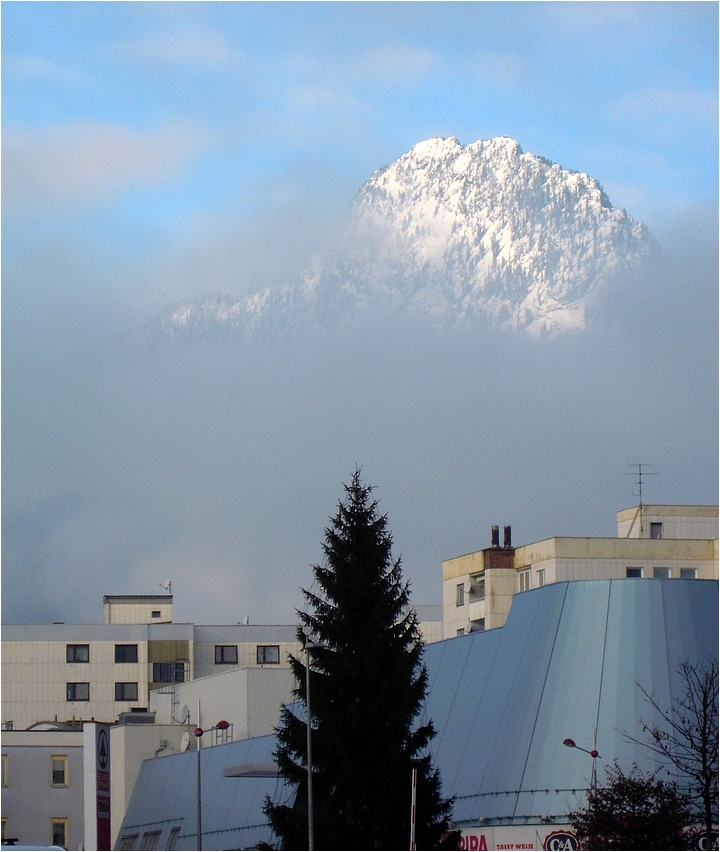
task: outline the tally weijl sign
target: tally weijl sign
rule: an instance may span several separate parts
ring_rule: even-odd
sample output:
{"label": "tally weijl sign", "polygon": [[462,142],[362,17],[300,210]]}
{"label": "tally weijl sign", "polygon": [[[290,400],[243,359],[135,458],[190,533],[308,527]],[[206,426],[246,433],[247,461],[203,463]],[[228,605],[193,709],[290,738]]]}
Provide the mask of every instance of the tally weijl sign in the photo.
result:
{"label": "tally weijl sign", "polygon": [[569,828],[540,826],[496,826],[498,827],[467,829],[462,832],[458,848],[464,852],[480,852],[494,850],[553,850],[557,852],[568,850],[578,850],[580,846],[576,836]]}

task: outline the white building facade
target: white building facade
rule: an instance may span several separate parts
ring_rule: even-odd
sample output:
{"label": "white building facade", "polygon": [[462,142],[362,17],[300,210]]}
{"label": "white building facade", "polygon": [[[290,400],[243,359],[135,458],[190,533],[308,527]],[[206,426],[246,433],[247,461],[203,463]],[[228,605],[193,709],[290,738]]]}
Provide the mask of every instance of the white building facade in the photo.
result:
{"label": "white building facade", "polygon": [[555,537],[516,548],[511,545],[509,526],[505,528],[501,547],[497,527],[493,527],[491,547],[443,562],[443,634],[445,638],[500,627],[505,623],[515,594],[558,582],[603,579],[718,579],[718,506],[671,506],[650,505],[628,508],[617,513],[617,538],[577,537]]}

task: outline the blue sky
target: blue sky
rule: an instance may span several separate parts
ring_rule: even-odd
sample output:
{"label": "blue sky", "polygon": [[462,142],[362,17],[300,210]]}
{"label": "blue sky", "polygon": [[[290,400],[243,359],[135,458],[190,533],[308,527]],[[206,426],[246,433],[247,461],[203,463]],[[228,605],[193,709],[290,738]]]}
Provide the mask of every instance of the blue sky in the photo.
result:
{"label": "blue sky", "polygon": [[[303,209],[312,221],[303,232],[308,252],[322,239],[323,227],[343,210],[368,175],[428,136],[455,136],[463,143],[503,134],[516,138],[527,150],[598,178],[613,201],[658,233],[694,204],[717,204],[717,3],[11,3],[3,5],[3,114],[5,249],[13,261],[39,239],[73,240],[124,267],[173,261],[182,254],[193,269],[209,262],[208,277],[232,292],[262,284],[257,273],[231,278],[243,261],[236,253],[244,235],[266,231]],[[183,296],[192,289],[192,274],[175,274]],[[289,265],[307,260],[299,246]],[[157,298],[174,296],[169,284]]]}
{"label": "blue sky", "polygon": [[[3,619],[11,621],[98,620],[103,593],[152,593],[170,575],[178,620],[291,622],[320,551],[322,529],[356,463],[381,500],[419,603],[440,602],[440,561],[488,545],[490,524],[512,524],[516,544],[556,535],[614,535],[614,511],[633,504],[632,464],[654,464],[646,500],[667,503],[717,502],[717,364],[718,4],[714,3],[99,3],[2,3],[3,206]],[[372,173],[430,136],[456,136],[462,144],[500,135],[516,138],[525,150],[598,178],[613,202],[650,227],[670,261],[658,274],[615,293],[608,328],[544,343],[481,333],[455,339],[381,327],[373,336],[178,352],[145,363],[126,359],[127,334],[179,299],[219,291],[232,294],[292,281],[334,238],[355,192]]]}

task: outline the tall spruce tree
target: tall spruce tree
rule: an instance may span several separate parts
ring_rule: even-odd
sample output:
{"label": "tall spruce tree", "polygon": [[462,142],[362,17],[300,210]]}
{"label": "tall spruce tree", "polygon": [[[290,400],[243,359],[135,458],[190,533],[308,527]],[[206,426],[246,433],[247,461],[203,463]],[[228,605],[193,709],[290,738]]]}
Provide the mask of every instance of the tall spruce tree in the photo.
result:
{"label": "tall spruce tree", "polygon": [[[412,768],[417,769],[416,843],[418,849],[438,848],[447,834],[452,801],[442,798],[439,771],[433,768],[428,746],[436,731],[429,720],[417,725],[427,691],[427,673],[422,661],[423,648],[416,614],[408,608],[410,587],[402,578],[400,559],[393,561],[386,515],[380,515],[370,487],[363,485],[357,469],[330,525],[325,531],[324,563],[313,567],[318,593],[303,590],[310,612],[300,613],[299,640],[309,635],[319,646],[311,650],[310,689],[315,847],[324,850],[409,848]],[[307,786],[307,731],[304,714],[283,706],[277,737],[276,757],[281,774],[296,791],[294,807],[266,801],[265,811],[284,849],[308,849]],[[290,657],[296,683],[294,695],[307,708],[305,661]]]}

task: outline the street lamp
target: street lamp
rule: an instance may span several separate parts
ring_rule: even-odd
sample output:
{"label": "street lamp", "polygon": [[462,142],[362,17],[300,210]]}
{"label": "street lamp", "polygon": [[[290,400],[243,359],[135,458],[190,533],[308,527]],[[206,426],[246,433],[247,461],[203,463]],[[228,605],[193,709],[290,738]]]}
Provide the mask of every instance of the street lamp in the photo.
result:
{"label": "street lamp", "polygon": [[306,684],[307,744],[307,787],[308,829],[308,852],[314,852],[314,818],[312,749],[311,724],[310,669],[310,650],[317,648],[326,647],[321,643],[311,641],[309,632],[307,632],[304,646],[306,654]]}
{"label": "street lamp", "polygon": [[197,787],[196,794],[196,844],[198,850],[202,851],[202,813],[201,790],[201,769],[200,740],[204,732],[199,726],[194,729],[197,744],[196,751],[197,756],[196,771],[196,783]]}
{"label": "street lamp", "polygon": [[[197,830],[196,837],[197,849],[202,852],[202,831],[201,766],[200,742],[201,738],[206,731],[198,725],[194,731],[197,744],[197,760],[196,775],[197,791],[196,795],[197,799]],[[221,720],[216,725],[209,729],[209,732],[218,731],[226,731],[231,726],[226,720]],[[198,701],[198,723],[200,719],[200,701]]]}
{"label": "street lamp", "polygon": [[593,727],[593,748],[590,750],[585,749],[577,745],[573,739],[567,738],[563,740],[563,745],[564,745],[570,748],[574,748],[590,755],[593,760],[591,778],[591,788],[593,792],[596,790],[597,786],[596,759],[600,756],[596,748],[596,731]]}

